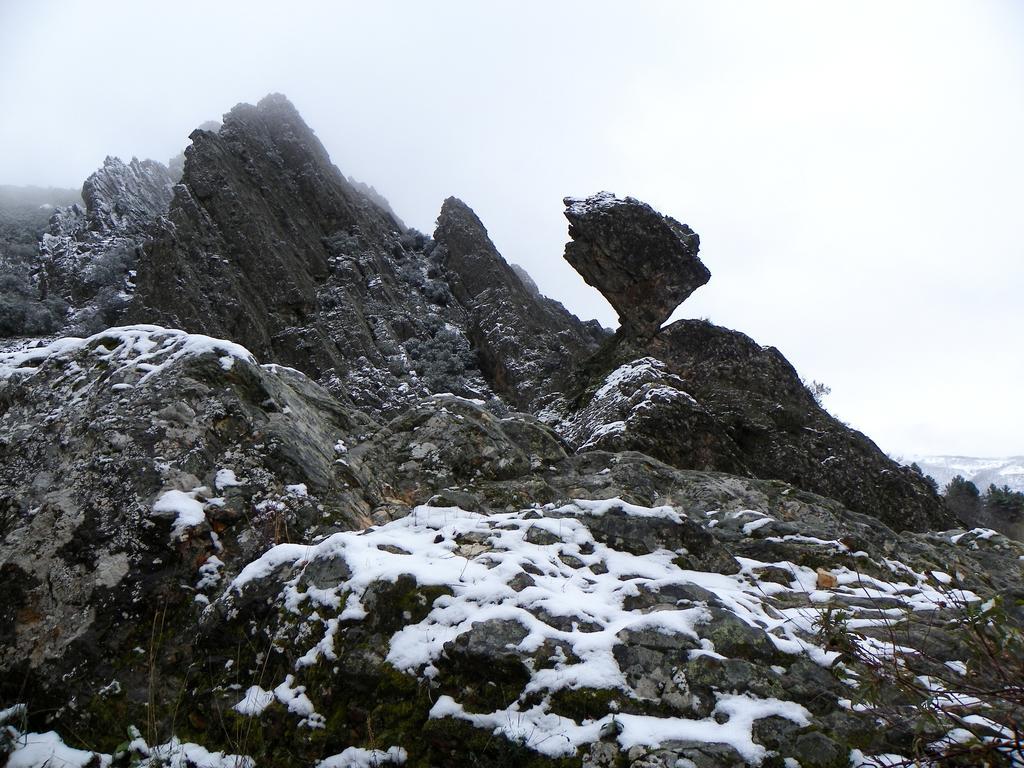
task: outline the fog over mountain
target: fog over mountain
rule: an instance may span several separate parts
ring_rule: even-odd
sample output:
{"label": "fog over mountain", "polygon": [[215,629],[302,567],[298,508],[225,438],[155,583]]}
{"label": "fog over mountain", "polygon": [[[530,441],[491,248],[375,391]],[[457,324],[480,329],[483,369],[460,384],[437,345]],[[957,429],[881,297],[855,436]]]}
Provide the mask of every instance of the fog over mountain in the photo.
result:
{"label": "fog over mountain", "polygon": [[502,254],[527,270],[542,290],[581,316],[614,326],[616,313],[559,258],[567,235],[558,200],[603,189],[638,197],[682,217],[702,235],[702,255],[716,279],[679,309],[680,317],[707,317],[782,349],[803,376],[830,384],[829,408],[893,453],[1011,455],[1022,451],[1024,409],[1015,406],[1024,358],[1014,353],[1024,321],[1024,271],[1018,227],[1024,159],[1023,9],[1015,2],[816,3],[650,3],[639,9],[619,3],[492,4],[216,3],[184,2],[165,7],[125,2],[59,4],[2,2],[0,6],[0,106],[0,184],[76,187],[110,155],[167,161],[185,148],[189,131],[234,105],[280,90],[296,104],[344,172],[380,190],[404,223],[432,232],[439,201],[456,194],[480,214]]}

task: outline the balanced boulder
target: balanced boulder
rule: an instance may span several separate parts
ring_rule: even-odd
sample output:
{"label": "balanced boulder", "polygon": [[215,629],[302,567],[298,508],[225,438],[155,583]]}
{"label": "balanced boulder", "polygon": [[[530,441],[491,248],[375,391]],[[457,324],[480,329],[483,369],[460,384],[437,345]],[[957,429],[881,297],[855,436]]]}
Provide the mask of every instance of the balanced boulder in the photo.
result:
{"label": "balanced boulder", "polygon": [[587,198],[565,198],[571,241],[566,245],[564,257],[588,283],[599,290],[619,314],[620,323],[628,335],[651,338],[678,306],[698,288],[709,281],[711,274],[698,257],[699,236],[686,225],[659,213],[646,204],[631,197],[621,199],[608,192],[602,192]]}

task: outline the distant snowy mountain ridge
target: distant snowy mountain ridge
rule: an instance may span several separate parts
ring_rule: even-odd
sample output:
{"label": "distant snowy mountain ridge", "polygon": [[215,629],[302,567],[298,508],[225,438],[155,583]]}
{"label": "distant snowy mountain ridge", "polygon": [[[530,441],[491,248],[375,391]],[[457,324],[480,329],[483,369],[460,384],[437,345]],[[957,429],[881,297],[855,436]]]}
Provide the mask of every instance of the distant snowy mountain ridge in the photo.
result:
{"label": "distant snowy mountain ridge", "polygon": [[916,463],[926,475],[933,477],[942,490],[957,474],[971,481],[982,491],[994,484],[998,487],[1009,486],[1012,490],[1024,492],[1024,456],[1016,456],[997,458],[984,458],[960,456],[931,456],[911,455],[896,459],[905,464]]}

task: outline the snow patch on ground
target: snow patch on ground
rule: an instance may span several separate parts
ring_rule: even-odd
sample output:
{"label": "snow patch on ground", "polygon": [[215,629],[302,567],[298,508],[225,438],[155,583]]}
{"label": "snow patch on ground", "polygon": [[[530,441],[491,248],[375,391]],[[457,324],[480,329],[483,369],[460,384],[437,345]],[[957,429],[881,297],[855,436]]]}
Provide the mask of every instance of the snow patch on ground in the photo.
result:
{"label": "snow patch on ground", "polygon": [[[714,717],[698,719],[610,713],[596,721],[577,722],[549,710],[550,695],[562,689],[596,688],[633,694],[612,652],[623,630],[656,632],[699,640],[702,627],[712,618],[706,603],[686,603],[653,611],[625,608],[626,600],[644,589],[658,591],[668,585],[693,585],[708,590],[726,610],[748,625],[762,629],[781,653],[806,656],[827,667],[839,656],[814,644],[822,611],[815,605],[842,595],[894,598],[911,609],[932,610],[946,597],[925,574],[905,573],[905,578],[887,582],[841,567],[833,570],[838,584],[828,592],[816,589],[817,571],[791,562],[765,563],[740,557],[741,571],[735,575],[689,570],[676,566],[674,552],[661,549],[642,556],[620,551],[595,539],[585,521],[619,509],[627,515],[683,522],[679,512],[669,506],[645,507],[616,499],[576,500],[569,504],[485,516],[453,507],[418,506],[405,518],[359,532],[340,532],[313,546],[279,544],[242,570],[220,599],[229,601],[251,581],[285,571],[280,598],[287,610],[305,618],[314,629],[308,649],[282,686],[293,692],[303,669],[330,657],[340,622],[359,621],[368,614],[361,598],[371,584],[411,575],[420,586],[446,585],[453,593],[436,598],[424,619],[401,628],[391,636],[385,658],[397,669],[428,679],[436,675],[447,645],[482,622],[495,620],[519,623],[525,635],[512,650],[526,657],[548,642],[564,646],[568,652],[550,668],[533,670],[524,691],[532,705],[515,704],[491,713],[468,712],[453,697],[439,696],[430,716],[455,717],[507,736],[549,756],[566,755],[601,736],[601,729],[613,723],[620,745],[652,747],[666,740],[690,739],[727,744],[756,764],[766,752],[751,739],[752,722],[773,714],[803,725],[810,714],[795,702],[719,692]],[[322,589],[303,580],[303,571],[317,560],[345,561],[352,574],[338,585]],[[887,617],[850,607],[850,628],[883,625]],[[755,572],[768,566],[793,574],[790,586],[757,579]],[[754,529],[773,520],[760,515],[753,526],[746,511],[736,521]],[[695,653],[723,658],[706,638]],[[324,608],[341,612],[333,618],[320,618]],[[893,648],[879,642],[876,653],[891,653]],[[530,573],[529,585],[513,583]],[[803,604],[793,605],[793,595],[803,597]]]}
{"label": "snow patch on ground", "polygon": [[[67,746],[56,732],[51,731],[44,733],[28,733],[15,738],[14,749],[7,761],[6,768],[35,768],[41,766],[52,768],[84,768],[95,759],[95,753],[77,749]],[[99,768],[105,768],[111,764],[111,756],[104,755],[99,758]]]}
{"label": "snow patch on ground", "polygon": [[340,753],[324,759],[316,764],[316,768],[376,768],[387,765],[403,765],[407,759],[407,751],[399,747],[393,746],[386,750],[371,750],[354,747],[349,747]]}
{"label": "snow patch on ground", "polygon": [[[8,758],[5,768],[108,768],[113,762],[113,755],[80,750],[67,746],[55,732],[18,734],[14,741],[14,749]],[[202,746],[192,743],[184,743],[175,738],[164,744],[151,747],[135,731],[136,737],[127,746],[133,757],[131,764],[141,768],[255,768],[256,762],[251,757],[209,751]]]}

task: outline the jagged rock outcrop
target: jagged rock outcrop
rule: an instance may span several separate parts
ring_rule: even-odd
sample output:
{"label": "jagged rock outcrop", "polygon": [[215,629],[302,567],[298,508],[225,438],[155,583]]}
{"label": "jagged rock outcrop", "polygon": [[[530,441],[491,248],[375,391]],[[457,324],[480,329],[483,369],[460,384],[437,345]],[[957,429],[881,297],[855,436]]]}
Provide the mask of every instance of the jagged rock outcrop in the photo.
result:
{"label": "jagged rock outcrop", "polygon": [[[138,269],[138,291],[129,317],[239,340],[255,352],[307,372],[339,396],[374,412],[392,415],[431,391],[487,398],[496,390],[521,407],[551,390],[550,374],[594,350],[601,330],[584,324],[553,302],[529,294],[497,253],[475,215],[464,204],[446,203],[438,219],[437,242],[405,229],[372,188],[350,182],[332,165],[323,146],[284,96],[270,96],[255,105],[240,105],[226,115],[219,132],[195,131],[168,219],[147,247]],[[493,285],[480,283],[482,272],[498,279]]]}
{"label": "jagged rock outcrop", "polygon": [[158,216],[166,212],[172,197],[172,181],[166,166],[156,161],[133,158],[128,164],[117,158],[108,156],[104,162],[103,167],[89,177],[83,185],[82,195],[85,205],[85,213],[89,229],[96,232],[111,232],[117,230],[139,231],[145,228]]}
{"label": "jagged rock outcrop", "polygon": [[698,257],[699,237],[688,226],[656,212],[648,205],[633,198],[620,199],[608,192],[602,192],[587,198],[565,198],[571,240],[566,246],[564,257],[588,283],[600,291],[619,314],[620,323],[625,333],[642,338],[652,337],[681,302],[711,278],[710,273]]}
{"label": "jagged rock outcrop", "polygon": [[0,185],[0,337],[36,336],[52,332],[63,326],[67,306],[57,297],[41,297],[39,282],[39,241],[47,230],[50,219],[56,207],[69,206],[82,202],[79,190]]}
{"label": "jagged rock outcrop", "polygon": [[135,266],[149,227],[167,212],[172,195],[173,182],[167,168],[158,162],[133,158],[128,164],[115,157],[106,157],[103,166],[85,181],[82,191],[84,206],[74,205],[55,212],[40,243],[38,279],[41,298],[60,297],[72,310],[65,321],[65,331],[73,333],[89,333],[114,324],[120,320],[134,291]]}
{"label": "jagged rock outcrop", "polygon": [[[83,271],[130,248],[104,285],[123,294],[136,325],[109,328],[84,338],[9,341],[0,353],[0,695],[0,763],[15,766],[199,766],[203,768],[516,765],[550,768],[646,768],[735,766],[853,768],[955,754],[962,764],[1004,765],[1018,752],[1024,667],[1024,547],[991,530],[955,530],[921,477],[887,460],[872,442],[822,411],[779,351],[700,320],[660,326],[687,294],[706,280],[693,231],[636,201],[603,195],[569,204],[574,242],[565,250],[616,305],[624,324],[614,335],[574,317],[503,260],[474,211],[453,197],[443,203],[433,238],[405,228],[373,189],[344,178],[289,101],[273,96],[229,111],[222,125],[195,132],[168,208],[158,165],[110,163],[87,184],[87,208],[60,212],[52,224]],[[76,313],[98,305],[89,291],[67,291]]]}
{"label": "jagged rock outcrop", "polygon": [[[583,241],[567,243],[565,256],[591,284],[602,284],[606,296],[639,312],[646,291],[655,293],[651,305],[660,309],[645,322],[631,316],[599,353],[582,365],[569,400],[551,421],[575,449],[639,450],[683,468],[708,469],[781,480],[840,501],[852,509],[875,516],[896,529],[924,530],[951,526],[955,522],[934,491],[921,476],[891,460],[865,436],[838,421],[819,406],[787,359],[776,348],[760,346],[743,334],[702,321],[681,320],[659,330],[658,326],[675,309],[675,296],[685,294],[710,277],[696,258],[697,236],[676,238],[678,225],[634,199],[621,200],[603,193],[583,201],[569,202],[570,235]],[[670,278],[673,249],[692,248],[692,267],[701,283],[676,282],[677,293],[655,287]],[[636,254],[656,254],[640,261],[647,266],[635,272]]]}
{"label": "jagged rock outcrop", "polygon": [[[122,328],[0,356],[0,522],[0,589],[0,755],[14,750],[15,765],[41,765],[53,753],[84,767],[95,751],[151,767],[188,758],[208,766],[386,764],[472,766],[511,760],[533,766],[785,765],[788,758],[808,767],[858,764],[860,754],[906,754],[938,743],[972,711],[994,732],[1017,715],[994,700],[938,707],[923,721],[915,693],[872,699],[879,655],[898,653],[910,678],[970,686],[988,681],[986,666],[974,667],[961,621],[979,609],[987,623],[1022,590],[1022,546],[986,530],[900,535],[876,520],[784,483],[681,470],[634,452],[566,454],[551,431],[523,414],[497,417],[481,403],[452,396],[432,396],[383,427],[345,406],[300,373],[258,362],[235,343],[148,326]],[[81,750],[62,745],[53,728]]]}
{"label": "jagged rock outcrop", "polygon": [[[236,339],[261,355],[274,349],[273,338],[312,319],[317,307],[318,290],[329,274],[332,254],[325,240],[332,236],[362,237],[379,248],[398,242],[398,225],[388,214],[357,193],[331,163],[324,148],[286,98],[271,95],[256,105],[240,105],[227,114],[219,131],[193,131],[183,177],[175,192],[167,226],[154,237],[139,268],[136,314],[152,313],[182,327]],[[381,254],[370,252],[367,261]]]}
{"label": "jagged rock outcrop", "polygon": [[494,389],[521,407],[537,410],[559,390],[573,364],[594,350],[606,334],[597,323],[582,323],[561,305],[540,295],[535,286],[531,289],[499,254],[478,217],[466,204],[456,198],[449,198],[443,204],[434,235],[437,255],[448,271],[451,290],[457,301],[468,310],[468,335],[479,355],[482,368]]}
{"label": "jagged rock outcrop", "polygon": [[688,391],[715,416],[720,429],[736,446],[749,475],[778,479],[839,501],[854,510],[876,517],[895,529],[926,530],[953,526],[955,521],[932,488],[918,474],[888,458],[869,438],[834,418],[816,402],[789,361],[774,347],[762,347],[744,334],[698,320],[683,320],[666,327],[646,348],[665,361],[685,380]]}
{"label": "jagged rock outcrop", "polygon": [[[185,157],[183,150],[168,161],[168,171],[175,185],[180,182],[184,173]],[[210,120],[199,125],[196,130],[217,133],[223,125],[220,121]]]}
{"label": "jagged rock outcrop", "polygon": [[701,404],[688,392],[686,382],[672,371],[670,366],[655,357],[644,357],[623,363],[602,378],[594,376],[588,389],[578,396],[575,405],[554,426],[571,447],[580,452],[594,450],[612,451],[635,450],[643,452],[675,466],[692,469],[745,473],[746,466],[740,450],[725,431],[713,412]]}

